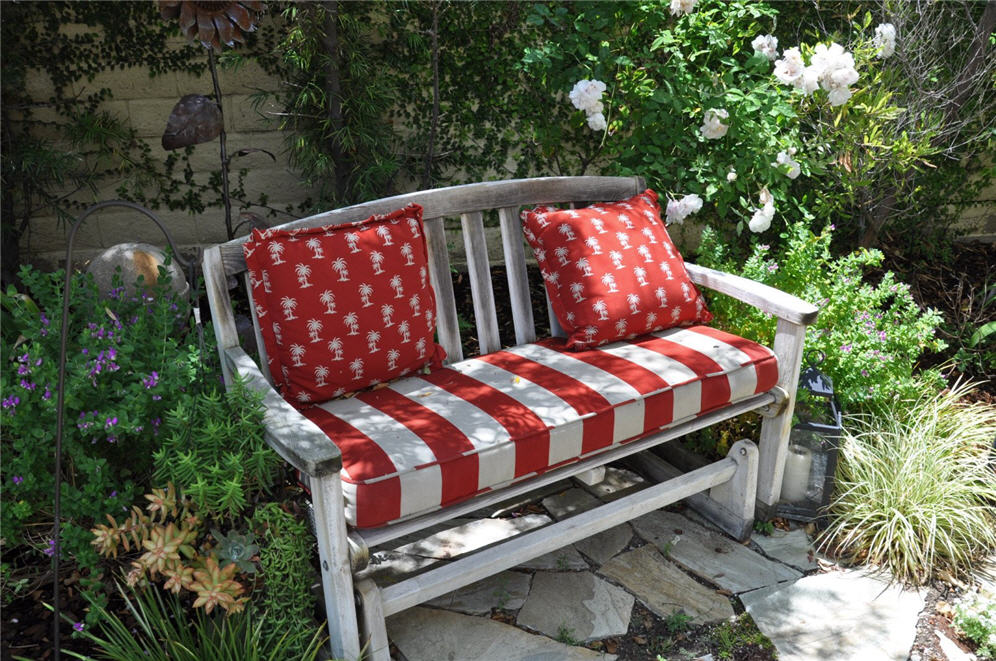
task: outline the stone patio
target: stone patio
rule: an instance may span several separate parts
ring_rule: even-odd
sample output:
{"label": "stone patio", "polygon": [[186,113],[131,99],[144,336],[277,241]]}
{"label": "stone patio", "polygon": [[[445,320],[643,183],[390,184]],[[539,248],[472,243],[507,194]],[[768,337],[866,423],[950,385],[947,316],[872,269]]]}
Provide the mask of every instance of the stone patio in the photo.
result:
{"label": "stone patio", "polygon": [[[691,624],[712,624],[731,619],[742,606],[776,647],[780,659],[791,661],[907,660],[924,598],[922,593],[903,591],[880,578],[852,570],[822,573],[804,530],[778,531],[768,538],[757,534],[749,544],[741,544],[723,535],[689,510],[681,513],[661,510],[389,618],[388,631],[398,661],[543,661],[618,658],[611,654],[590,649],[582,645],[627,634],[636,602],[662,620],[680,611],[691,618]],[[611,467],[605,481],[595,486],[565,484],[559,492],[545,494],[541,501],[545,513],[531,512],[518,518],[465,522],[420,544],[401,544],[395,551],[377,553],[369,574],[388,583],[393,573],[445,562],[503,538],[512,531],[521,531],[575,514],[612,499],[642,482],[638,475]]]}

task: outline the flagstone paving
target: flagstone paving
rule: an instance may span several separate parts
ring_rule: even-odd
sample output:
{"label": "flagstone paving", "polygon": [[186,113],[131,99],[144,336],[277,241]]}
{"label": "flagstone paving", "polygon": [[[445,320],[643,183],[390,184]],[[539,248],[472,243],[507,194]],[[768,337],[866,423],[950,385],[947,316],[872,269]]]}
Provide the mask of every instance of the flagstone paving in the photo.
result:
{"label": "flagstone paving", "polygon": [[[636,600],[661,620],[681,610],[697,625],[732,619],[737,597],[784,661],[906,660],[913,644],[918,616],[924,607],[924,593],[905,591],[859,571],[835,571],[821,574],[805,530],[777,531],[770,537],[755,535],[749,544],[737,543],[692,514],[656,511],[389,618],[388,631],[400,661],[566,661],[617,658],[580,645],[627,634]],[[610,468],[604,481],[593,486],[564,484],[563,488],[545,492],[542,503],[549,515],[532,513],[512,518],[465,521],[418,544],[402,539],[394,550],[375,553],[371,572],[381,584],[392,582],[399,570],[422,570],[494,543],[514,533],[529,530],[572,515],[630,492],[643,479],[627,470]],[[976,577],[983,590],[993,590],[996,565]]]}

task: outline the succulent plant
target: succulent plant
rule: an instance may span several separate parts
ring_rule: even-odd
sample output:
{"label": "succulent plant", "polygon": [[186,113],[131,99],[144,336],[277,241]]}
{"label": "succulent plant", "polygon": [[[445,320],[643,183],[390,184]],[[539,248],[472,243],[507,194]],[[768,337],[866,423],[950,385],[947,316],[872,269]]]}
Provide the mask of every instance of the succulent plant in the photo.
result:
{"label": "succulent plant", "polygon": [[226,564],[234,563],[240,572],[252,574],[256,572],[256,566],[252,560],[253,556],[257,554],[259,550],[252,532],[241,534],[233,530],[226,535],[222,535],[218,529],[212,529],[211,534],[219,544],[215,551],[219,559]]}

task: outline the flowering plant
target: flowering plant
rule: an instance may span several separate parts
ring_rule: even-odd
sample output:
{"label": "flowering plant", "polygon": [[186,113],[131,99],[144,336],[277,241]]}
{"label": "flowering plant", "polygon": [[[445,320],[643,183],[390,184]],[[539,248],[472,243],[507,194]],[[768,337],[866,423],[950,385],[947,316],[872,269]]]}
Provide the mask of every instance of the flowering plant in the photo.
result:
{"label": "flowering plant", "polygon": [[[190,387],[197,375],[200,353],[185,331],[189,305],[170,290],[168,275],[161,275],[158,284],[138,288],[139,294],[127,294],[118,277],[110,297],[103,300],[91,276],[79,274],[72,281],[65,391],[65,426],[63,435],[62,528],[61,552],[83,567],[92,567],[96,561],[87,530],[94,519],[127,506],[137,497],[140,483],[148,478],[159,429],[172,403],[169,395]],[[3,454],[0,529],[7,545],[27,544],[51,556],[54,540],[31,532],[40,528],[49,532],[52,514],[53,468],[63,273],[44,274],[26,266],[19,272],[26,294],[9,289],[3,298],[21,303],[12,306],[4,324],[17,329],[17,336],[4,335],[3,354],[12,358],[0,367],[0,446]]]}

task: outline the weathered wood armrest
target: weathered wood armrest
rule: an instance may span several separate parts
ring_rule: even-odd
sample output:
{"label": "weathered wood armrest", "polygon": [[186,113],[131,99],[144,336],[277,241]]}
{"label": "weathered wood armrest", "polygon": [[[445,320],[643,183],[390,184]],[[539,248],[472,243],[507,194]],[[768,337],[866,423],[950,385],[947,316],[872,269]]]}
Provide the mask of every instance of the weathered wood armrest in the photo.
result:
{"label": "weathered wood armrest", "polygon": [[320,428],[286,402],[267,381],[253,359],[239,346],[225,349],[224,355],[233,373],[238,375],[250,389],[263,394],[265,438],[269,445],[294,467],[310,476],[319,476],[341,470],[341,452]]}
{"label": "weathered wood armrest", "polygon": [[692,281],[696,284],[730,296],[786,321],[805,326],[814,322],[819,311],[817,307],[797,297],[767,285],[742,277],[686,262],[685,266]]}

